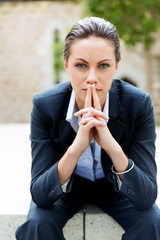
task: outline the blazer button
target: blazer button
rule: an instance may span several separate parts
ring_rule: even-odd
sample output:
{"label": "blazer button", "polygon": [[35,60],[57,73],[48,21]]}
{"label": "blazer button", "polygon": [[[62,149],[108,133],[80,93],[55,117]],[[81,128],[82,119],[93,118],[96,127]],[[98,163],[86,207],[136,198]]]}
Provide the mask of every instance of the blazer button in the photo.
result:
{"label": "blazer button", "polygon": [[131,189],[128,189],[127,191],[129,196],[130,195],[131,197],[135,197],[135,192]]}
{"label": "blazer button", "polygon": [[54,190],[53,190],[48,194],[48,198],[52,198],[55,194]]}

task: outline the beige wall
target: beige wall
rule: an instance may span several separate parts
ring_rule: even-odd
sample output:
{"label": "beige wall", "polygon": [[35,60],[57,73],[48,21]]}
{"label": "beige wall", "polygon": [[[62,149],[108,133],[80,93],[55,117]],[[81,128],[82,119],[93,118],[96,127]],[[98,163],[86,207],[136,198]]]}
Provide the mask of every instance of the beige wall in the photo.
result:
{"label": "beige wall", "polygon": [[[71,1],[55,1],[18,2],[0,2],[0,123],[6,123],[29,122],[32,105],[32,98],[34,94],[53,85],[54,78],[53,63],[54,60],[52,47],[54,31],[58,29],[63,40],[66,33],[66,28],[70,26],[80,18],[82,14],[82,7],[79,5]],[[146,91],[147,91],[147,73],[146,56],[141,45],[139,45],[135,48],[126,47],[122,42],[122,60],[118,69],[116,76],[122,78],[127,77],[136,83],[138,87]],[[159,35],[157,35],[157,40],[151,50],[151,60],[152,88],[152,99],[153,99],[157,122],[160,122],[160,49]],[[62,81],[66,80],[67,76],[62,72]]]}
{"label": "beige wall", "polygon": [[[155,115],[157,124],[160,124],[160,45],[160,40],[159,42],[160,36],[157,35],[157,39],[150,50],[149,63],[148,61],[148,57],[146,52],[141,44],[139,44],[135,47],[130,47],[126,46],[122,41],[121,47],[122,57],[121,63],[119,64],[119,68],[117,72],[116,77],[117,77],[121,78],[126,77],[133,81],[139,88],[147,92],[151,95],[154,108]],[[150,80],[151,82],[152,83],[148,84],[148,76],[150,72]]]}
{"label": "beige wall", "polygon": [[64,36],[66,27],[67,26],[71,25],[81,17],[81,7],[73,2],[61,2],[41,1],[39,2],[20,2],[14,3],[8,2],[4,3],[0,3],[0,123],[17,122],[26,122],[30,121],[30,114],[32,106],[32,98],[35,93],[49,87],[53,84],[53,52],[52,50],[54,30],[58,28],[60,31],[62,37]]}

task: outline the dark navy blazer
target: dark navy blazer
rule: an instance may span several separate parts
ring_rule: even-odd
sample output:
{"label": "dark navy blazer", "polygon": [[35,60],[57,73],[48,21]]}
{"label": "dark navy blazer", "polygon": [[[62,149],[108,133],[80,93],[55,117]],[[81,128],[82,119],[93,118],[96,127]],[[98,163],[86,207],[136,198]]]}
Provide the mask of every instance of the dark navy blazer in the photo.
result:
{"label": "dark navy blazer", "polygon": [[[114,79],[109,94],[109,118],[108,126],[112,135],[122,148],[129,160],[128,170],[132,165],[131,158],[135,164],[133,169],[124,175],[122,186],[120,190],[118,188],[115,174],[111,171],[112,162],[106,152],[102,149],[101,160],[104,173],[108,181],[113,182],[115,190],[128,198],[134,205],[137,209],[146,209],[152,206],[156,199],[157,193],[155,153],[155,123],[152,103],[149,95],[135,87],[119,79]],[[48,90],[35,95],[33,99],[33,110],[31,116],[31,135],[30,135],[32,151],[32,169],[31,194],[34,202],[40,207],[49,207],[60,197],[63,192],[58,176],[57,168],[58,162],[72,143],[76,135],[69,123],[65,120],[71,93],[70,82],[65,82],[57,85]],[[67,192],[71,189],[74,176],[74,172],[67,186]]]}

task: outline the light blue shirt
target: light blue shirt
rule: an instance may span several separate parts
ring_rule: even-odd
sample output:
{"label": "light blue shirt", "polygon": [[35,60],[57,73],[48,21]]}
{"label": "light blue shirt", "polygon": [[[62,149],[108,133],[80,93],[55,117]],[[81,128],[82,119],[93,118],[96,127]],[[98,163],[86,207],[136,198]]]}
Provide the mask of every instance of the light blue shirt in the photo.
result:
{"label": "light blue shirt", "polygon": [[[105,176],[102,168],[101,161],[101,148],[97,143],[94,138],[93,138],[90,145],[80,157],[77,163],[77,168],[76,166],[75,174],[76,174],[84,178],[86,178],[92,181],[94,181],[97,179],[104,178]],[[70,100],[68,109],[66,119],[71,125],[75,132],[78,132],[79,125],[78,124],[82,117],[78,117],[78,118],[74,116],[74,113],[78,111],[78,110],[75,99],[75,94],[73,89],[72,91],[71,98]],[[108,118],[109,112],[109,94],[108,92],[107,96],[103,111],[103,112]]]}

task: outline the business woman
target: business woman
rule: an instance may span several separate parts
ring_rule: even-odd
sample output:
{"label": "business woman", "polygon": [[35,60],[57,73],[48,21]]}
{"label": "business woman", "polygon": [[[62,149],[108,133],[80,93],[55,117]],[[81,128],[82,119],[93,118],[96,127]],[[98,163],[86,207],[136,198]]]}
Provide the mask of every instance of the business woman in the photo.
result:
{"label": "business woman", "polygon": [[110,215],[126,230],[122,237],[123,240],[160,240],[160,211],[155,202],[157,195],[155,152],[155,125],[152,102],[148,94],[129,84],[119,79],[113,79],[120,61],[120,44],[118,34],[114,25],[104,19],[92,17],[81,20],[75,24],[67,35],[64,44],[64,66],[72,81],[57,85],[50,89],[35,95],[33,99],[33,108],[31,120],[32,172],[31,191],[32,201],[26,222],[17,229],[15,237],[19,240],[64,240],[63,228],[67,221],[87,203],[93,203],[97,205]]}

